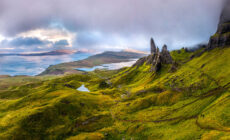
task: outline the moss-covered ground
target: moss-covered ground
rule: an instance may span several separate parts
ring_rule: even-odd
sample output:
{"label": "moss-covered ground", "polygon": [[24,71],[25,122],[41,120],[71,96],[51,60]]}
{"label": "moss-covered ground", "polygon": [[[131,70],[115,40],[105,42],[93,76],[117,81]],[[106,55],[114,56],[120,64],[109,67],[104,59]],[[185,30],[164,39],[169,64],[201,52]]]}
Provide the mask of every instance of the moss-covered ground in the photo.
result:
{"label": "moss-covered ground", "polygon": [[[198,139],[207,140],[225,140],[230,139],[230,62],[229,60],[230,48],[219,48],[212,50],[191,58],[195,54],[199,53],[200,50],[193,52],[187,52],[183,50],[171,52],[174,59],[178,62],[177,70],[173,72],[170,71],[171,65],[164,65],[161,70],[157,73],[150,72],[151,66],[145,64],[139,67],[124,68],[120,70],[112,71],[97,70],[93,72],[53,78],[45,78],[42,80],[31,81],[18,85],[14,83],[10,86],[5,87],[0,90],[0,139],[17,139],[15,140],[34,139],[40,140],[47,139],[91,140],[101,140],[105,139],[118,140],[124,139],[129,140],[190,140]],[[89,92],[82,92],[75,90],[83,84],[91,91]]]}

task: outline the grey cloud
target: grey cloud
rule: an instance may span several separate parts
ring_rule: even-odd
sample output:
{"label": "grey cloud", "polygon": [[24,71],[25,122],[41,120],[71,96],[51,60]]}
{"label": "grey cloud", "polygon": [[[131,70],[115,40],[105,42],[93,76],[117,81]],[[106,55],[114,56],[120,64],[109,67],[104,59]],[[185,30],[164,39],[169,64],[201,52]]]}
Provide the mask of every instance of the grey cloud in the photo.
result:
{"label": "grey cloud", "polygon": [[[132,35],[137,36],[141,35],[146,37],[146,42],[152,35],[160,45],[165,43],[174,48],[176,47],[180,47],[180,44],[199,43],[208,40],[209,36],[215,32],[221,8],[222,0],[117,0],[113,1],[107,0],[43,0],[36,1],[26,0],[1,0],[0,5],[4,5],[2,13],[0,16],[1,23],[0,24],[0,33],[13,36],[18,33],[37,28],[44,28],[49,26],[50,22],[57,19],[63,23],[67,29],[78,32],[98,31],[104,34],[119,34],[124,37]],[[101,39],[96,39],[82,35],[79,39],[79,43],[86,46],[97,42]]]}
{"label": "grey cloud", "polygon": [[59,47],[64,47],[69,45],[69,44],[67,40],[61,40],[56,42],[55,41],[54,46]]}
{"label": "grey cloud", "polygon": [[102,39],[107,37],[105,36],[100,35],[102,34],[97,34],[90,32],[80,32],[78,35],[77,39],[75,40],[77,40],[77,44],[80,46],[84,46],[82,47],[88,46],[92,46],[103,43],[105,41]]}
{"label": "grey cloud", "polygon": [[28,38],[19,37],[17,38],[16,38],[8,42],[9,45],[12,46],[26,46],[39,45],[43,45],[47,43],[47,42],[41,40],[37,38],[32,38],[28,37]]}
{"label": "grey cloud", "polygon": [[[47,51],[59,49],[65,49],[69,44],[67,40],[61,40],[54,42],[53,42],[46,40],[41,40],[37,38],[25,37],[18,37],[11,40],[3,40],[0,44],[5,47],[8,48],[16,48],[13,50],[9,50],[12,51],[17,52],[17,51],[21,52],[22,51]],[[0,50],[2,49],[0,46]]]}

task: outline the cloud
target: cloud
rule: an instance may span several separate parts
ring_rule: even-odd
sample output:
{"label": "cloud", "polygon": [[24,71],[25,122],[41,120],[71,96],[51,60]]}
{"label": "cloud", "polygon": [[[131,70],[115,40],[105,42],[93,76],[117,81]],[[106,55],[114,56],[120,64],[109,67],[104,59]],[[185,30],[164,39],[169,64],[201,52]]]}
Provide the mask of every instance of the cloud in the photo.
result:
{"label": "cloud", "polygon": [[82,32],[78,33],[77,41],[76,39],[78,45],[83,47],[88,46],[92,46],[103,43],[103,42],[105,39],[103,38],[107,36],[103,36],[100,32],[96,32],[96,31],[91,32],[87,31],[89,32]]}
{"label": "cloud", "polygon": [[5,37],[0,34],[0,42],[6,39],[5,38]]}
{"label": "cloud", "polygon": [[50,42],[43,41],[37,38],[25,37],[27,38],[21,37],[17,37],[15,38],[7,38],[6,40],[6,38],[0,42],[0,49],[1,53],[2,51],[6,52],[4,51],[11,52],[17,52],[26,51],[37,50],[38,47],[39,49],[39,46],[44,46]]}
{"label": "cloud", "polygon": [[49,51],[53,50],[70,48],[72,47],[74,40],[75,42],[76,34],[72,33],[63,28],[60,29],[56,28],[48,28],[46,29],[38,29],[32,30],[25,32],[20,33],[13,37],[6,38],[2,37],[3,40],[0,41],[0,51],[3,50],[10,50],[16,52],[23,52],[30,51],[28,52],[41,51]]}
{"label": "cloud", "polygon": [[94,32],[88,32],[78,33],[75,45],[78,49],[82,49],[82,48],[95,51],[114,51],[128,49],[132,48],[133,49],[149,51],[149,47],[145,47],[145,46],[149,46],[149,39],[142,35],[137,35],[137,34],[126,36],[128,35],[125,36],[121,34],[108,34],[97,31],[92,31]]}
{"label": "cloud", "polygon": [[[115,46],[121,43],[115,43],[111,40],[118,40],[125,42],[122,46],[133,46],[134,38],[135,37],[143,36],[142,42],[149,43],[149,39],[152,35],[160,46],[166,43],[171,48],[178,48],[185,45],[194,44],[207,41],[210,36],[215,32],[221,9],[222,0],[118,0],[114,1],[102,0],[41,0],[37,1],[25,0],[0,0],[0,7],[1,11],[0,18],[0,34],[13,37],[19,34],[32,31],[39,29],[46,29],[52,25],[56,28],[66,27],[66,31],[78,33],[77,41],[79,46],[75,47],[91,47],[97,44],[100,46]],[[141,46],[140,50],[146,50],[149,46]],[[67,40],[69,44],[73,44],[66,38],[61,38],[58,40]],[[116,34],[123,38],[117,39]],[[99,35],[92,33],[96,31]],[[46,36],[43,33],[42,36]],[[114,37],[112,39],[108,37]]]}
{"label": "cloud", "polygon": [[33,38],[29,37],[25,38],[21,37],[19,37],[14,39],[10,41],[9,40],[9,45],[14,46],[26,46],[39,45],[43,45],[47,43],[45,42],[44,42],[37,38]]}
{"label": "cloud", "polygon": [[56,42],[55,41],[54,46],[56,48],[62,48],[69,47],[69,44],[67,40],[60,40]]}
{"label": "cloud", "polygon": [[22,37],[32,37],[39,38],[41,40],[52,42],[54,43],[61,40],[67,40],[70,45],[72,45],[73,42],[76,37],[76,34],[69,31],[63,28],[60,29],[56,28],[46,28],[42,29],[36,29],[24,32],[18,34],[17,36]]}

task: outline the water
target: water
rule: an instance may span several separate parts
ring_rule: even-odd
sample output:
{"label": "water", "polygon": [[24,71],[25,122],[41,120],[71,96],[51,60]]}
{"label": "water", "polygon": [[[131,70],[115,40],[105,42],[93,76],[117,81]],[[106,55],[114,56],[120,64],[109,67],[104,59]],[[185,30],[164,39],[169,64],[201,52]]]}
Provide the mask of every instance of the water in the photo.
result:
{"label": "water", "polygon": [[87,88],[83,85],[77,89],[78,91],[89,92],[91,92],[87,89],[89,88]]}
{"label": "water", "polygon": [[134,59],[132,60],[127,62],[113,63],[107,64],[103,64],[99,66],[95,66],[90,68],[76,68],[76,70],[89,72],[92,71],[93,71],[97,69],[115,70],[118,69],[125,67],[129,67],[133,65],[137,60],[138,59]]}
{"label": "water", "polygon": [[75,53],[77,54],[66,55],[62,55],[42,56],[0,56],[0,75],[9,75],[13,76],[18,75],[28,75],[33,76],[41,73],[42,72],[51,65],[59,64],[61,63],[75,61],[84,59],[90,56],[91,56],[91,54],[85,53]]}

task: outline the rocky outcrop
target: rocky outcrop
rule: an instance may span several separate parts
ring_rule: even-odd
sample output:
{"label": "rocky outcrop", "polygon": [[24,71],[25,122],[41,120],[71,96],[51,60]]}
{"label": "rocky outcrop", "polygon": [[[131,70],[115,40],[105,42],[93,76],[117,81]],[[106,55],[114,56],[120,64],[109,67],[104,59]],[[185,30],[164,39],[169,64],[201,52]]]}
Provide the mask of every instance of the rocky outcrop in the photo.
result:
{"label": "rocky outcrop", "polygon": [[220,17],[220,20],[217,31],[210,39],[209,43],[207,47],[208,50],[210,50],[217,47],[223,47],[230,46],[230,0],[226,0],[225,4]]}
{"label": "rocky outcrop", "polygon": [[162,49],[161,53],[158,47],[156,47],[156,46],[153,39],[151,37],[150,45],[151,43],[151,54],[149,56],[145,57],[142,58],[137,61],[134,65],[135,66],[140,66],[144,64],[145,63],[149,65],[151,65],[151,71],[153,72],[157,72],[162,68],[160,67],[164,64],[172,64],[173,62],[173,60],[171,56],[169,51],[168,50],[166,45],[165,44],[162,48]]}
{"label": "rocky outcrop", "polygon": [[152,55],[155,51],[156,53],[156,46],[154,41],[152,37],[150,41],[151,47],[151,53]]}
{"label": "rocky outcrop", "polygon": [[225,47],[230,45],[230,34],[221,35],[217,34],[213,36],[210,38],[210,39],[207,50],[210,50],[214,48],[221,47]]}
{"label": "rocky outcrop", "polygon": [[171,56],[169,50],[168,52],[167,47],[165,44],[162,49],[161,55],[161,59],[162,63],[167,64],[172,64],[173,62],[173,60]]}
{"label": "rocky outcrop", "polygon": [[144,64],[148,59],[148,57],[144,57],[142,58],[141,58],[138,60],[137,61],[133,66],[133,67],[138,66],[140,66]]}

